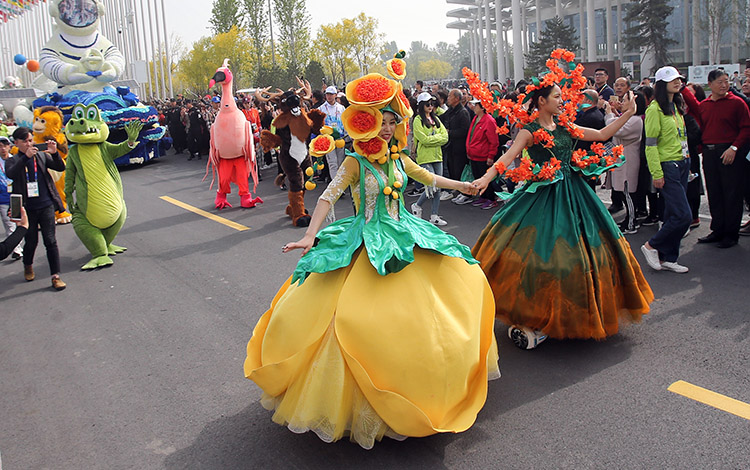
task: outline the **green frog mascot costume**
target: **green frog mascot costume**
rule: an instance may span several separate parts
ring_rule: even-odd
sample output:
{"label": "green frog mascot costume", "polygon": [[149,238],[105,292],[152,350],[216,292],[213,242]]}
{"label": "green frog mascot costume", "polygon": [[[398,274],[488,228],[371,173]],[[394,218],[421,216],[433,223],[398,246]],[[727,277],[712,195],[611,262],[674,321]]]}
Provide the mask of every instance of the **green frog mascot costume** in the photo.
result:
{"label": "green frog mascot costume", "polygon": [[108,143],[109,128],[100,115],[100,111],[96,105],[77,104],[73,109],[71,117],[65,127],[65,133],[68,141],[72,143],[68,156],[65,180],[65,192],[72,218],[72,224],[77,235],[92,255],[92,259],[80,269],[87,270],[112,265],[114,261],[108,256],[123,252],[127,249],[111,243],[125,222],[127,212],[123,195],[122,181],[113,160],[126,154],[138,145],[137,138],[143,125],[137,120],[126,125],[127,141],[119,144]]}

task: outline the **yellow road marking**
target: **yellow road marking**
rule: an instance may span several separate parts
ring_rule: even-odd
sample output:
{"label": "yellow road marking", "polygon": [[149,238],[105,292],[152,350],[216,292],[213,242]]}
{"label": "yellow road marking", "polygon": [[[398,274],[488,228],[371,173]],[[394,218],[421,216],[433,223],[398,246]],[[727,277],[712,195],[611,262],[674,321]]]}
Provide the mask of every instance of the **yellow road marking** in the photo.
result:
{"label": "yellow road marking", "polygon": [[750,420],[750,404],[746,403],[689,383],[681,380],[671,384],[668,388],[669,391],[735,415]]}
{"label": "yellow road marking", "polygon": [[208,212],[167,196],[161,196],[160,199],[175,205],[189,211],[207,218],[209,219],[227,226],[239,231],[249,230],[251,228]]}

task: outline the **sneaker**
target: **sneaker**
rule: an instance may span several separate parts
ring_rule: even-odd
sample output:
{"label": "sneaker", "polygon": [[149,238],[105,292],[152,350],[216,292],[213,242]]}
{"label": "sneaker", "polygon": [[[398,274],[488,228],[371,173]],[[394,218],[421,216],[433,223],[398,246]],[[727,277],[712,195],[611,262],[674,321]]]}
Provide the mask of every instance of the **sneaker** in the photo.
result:
{"label": "sneaker", "polygon": [[452,193],[448,191],[441,191],[440,198],[441,201],[451,200],[453,197]]}
{"label": "sneaker", "polygon": [[622,225],[619,227],[621,232],[626,235],[631,234],[636,234],[638,231],[638,227],[635,225],[632,229],[627,227],[627,225]]}
{"label": "sneaker", "polygon": [[485,210],[492,209],[498,206],[498,202],[495,200],[487,200],[481,207],[481,209]]}
{"label": "sneaker", "polygon": [[443,226],[447,225],[447,222],[438,215],[437,214],[433,214],[430,218],[430,222],[438,226]]}
{"label": "sneaker", "polygon": [[477,197],[471,204],[471,205],[476,207],[480,207],[486,203],[489,200],[481,197]]}
{"label": "sneaker", "polygon": [[406,193],[406,196],[413,197],[417,197],[421,195],[424,191],[424,187],[418,189],[416,188]]}
{"label": "sneaker", "polygon": [[14,252],[13,252],[12,256],[11,256],[13,260],[18,260],[22,258],[22,253]]}
{"label": "sneaker", "polygon": [[695,218],[691,223],[689,227],[690,229],[694,229],[699,227],[700,225],[700,220],[699,218]]}
{"label": "sneaker", "polygon": [[742,226],[738,233],[742,236],[750,236],[750,223],[746,223],[746,224]]}
{"label": "sneaker", "polygon": [[677,273],[686,273],[689,271],[688,267],[679,264],[675,262],[666,262],[666,261],[661,263],[661,268],[665,270],[671,271]]}
{"label": "sneaker", "polygon": [[610,205],[607,210],[612,214],[619,212],[625,209],[623,205],[618,206],[612,205]]}
{"label": "sneaker", "polygon": [[650,216],[647,216],[641,223],[641,225],[646,226],[650,226],[654,225],[658,222],[658,218]]}
{"label": "sneaker", "polygon": [[411,211],[414,216],[421,218],[422,216],[422,207],[418,205],[415,203],[414,202],[411,206]]}
{"label": "sneaker", "polygon": [[471,203],[474,201],[474,198],[470,196],[464,194],[460,194],[460,195],[453,199],[453,202],[458,205],[463,205]]}
{"label": "sneaker", "polygon": [[35,278],[35,274],[32,265],[25,265],[24,268],[24,277],[26,281],[33,281]]}
{"label": "sneaker", "polygon": [[682,237],[683,239],[687,237],[690,234],[691,230],[692,229],[688,228]]}
{"label": "sneaker", "polygon": [[66,283],[63,282],[59,276],[54,276],[56,277],[52,277],[51,282],[53,288],[58,291],[63,290],[66,288]]}
{"label": "sneaker", "polygon": [[653,269],[658,271],[662,269],[662,264],[659,259],[659,255],[657,250],[652,248],[648,248],[645,244],[641,246],[641,250],[646,260],[648,265]]}

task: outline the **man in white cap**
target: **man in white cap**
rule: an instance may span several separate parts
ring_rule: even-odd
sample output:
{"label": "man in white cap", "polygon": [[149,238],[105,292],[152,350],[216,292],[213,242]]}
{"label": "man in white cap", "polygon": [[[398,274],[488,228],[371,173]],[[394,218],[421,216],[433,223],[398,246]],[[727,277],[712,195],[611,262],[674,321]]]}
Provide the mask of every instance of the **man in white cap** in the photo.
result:
{"label": "man in white cap", "polygon": [[[318,109],[326,114],[325,124],[340,133],[343,140],[346,134],[342,123],[341,116],[345,109],[344,106],[336,101],[338,91],[335,86],[328,86],[325,91],[325,96],[326,100]],[[326,157],[330,177],[332,180],[335,176],[339,167],[345,158],[345,148],[334,148]]]}

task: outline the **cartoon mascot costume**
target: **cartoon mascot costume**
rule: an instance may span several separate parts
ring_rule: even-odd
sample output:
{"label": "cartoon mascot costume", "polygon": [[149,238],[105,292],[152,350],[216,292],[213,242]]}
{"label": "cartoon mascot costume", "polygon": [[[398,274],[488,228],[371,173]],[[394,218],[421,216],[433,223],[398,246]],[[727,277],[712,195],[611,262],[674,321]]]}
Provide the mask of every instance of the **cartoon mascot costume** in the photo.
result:
{"label": "cartoon mascot costume", "polygon": [[[300,99],[294,91],[288,91],[281,93],[271,94],[273,99],[278,99],[280,113],[271,124],[275,129],[275,134],[265,130],[261,134],[261,145],[266,152],[273,148],[280,147],[278,161],[284,174],[288,182],[288,196],[289,204],[286,209],[286,213],[291,217],[294,225],[298,227],[305,227],[309,225],[311,217],[305,209],[304,202],[305,177],[303,172],[312,165],[308,150],[307,143],[311,133],[319,134],[325,119],[325,113],[313,108],[308,114],[300,106]],[[277,178],[277,185],[281,186],[281,181]],[[255,96],[264,101],[259,93]]]}
{"label": "cartoon mascot costume", "polygon": [[238,187],[241,207],[250,208],[264,201],[259,197],[253,197],[249,190],[249,177],[253,178],[253,193],[257,190],[258,177],[257,166],[255,155],[252,125],[238,108],[233,97],[232,85],[233,81],[233,76],[228,66],[229,59],[225,59],[223,65],[216,72],[209,84],[209,89],[217,83],[221,83],[222,91],[220,109],[210,130],[210,150],[206,173],[211,167],[214,180],[217,172],[219,179],[219,186],[215,200],[215,208],[220,209],[233,206],[227,201],[226,195],[231,192],[230,183],[234,182]]}
{"label": "cartoon mascot costume", "polygon": [[[67,144],[67,140],[63,131],[63,122],[64,118],[60,109],[53,106],[44,106],[34,109],[33,140],[34,144],[42,144],[51,139],[57,142],[57,149],[63,161],[67,161],[68,148]],[[54,170],[48,170],[52,177],[62,201],[65,210],[62,212],[56,212],[55,217],[56,224],[66,224],[71,222],[72,216],[67,210],[67,204],[64,190],[65,186],[65,172],[58,172]]]}

